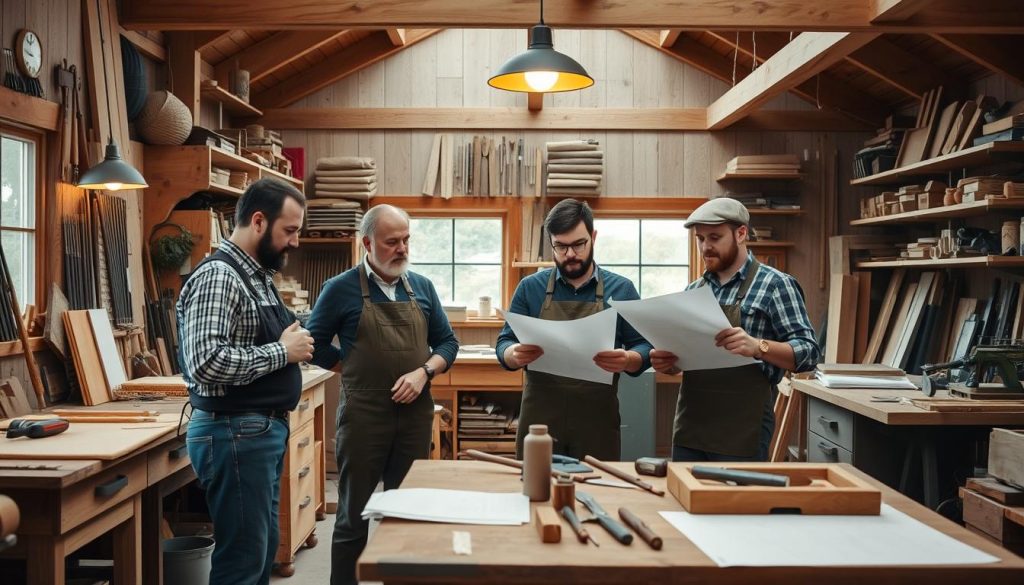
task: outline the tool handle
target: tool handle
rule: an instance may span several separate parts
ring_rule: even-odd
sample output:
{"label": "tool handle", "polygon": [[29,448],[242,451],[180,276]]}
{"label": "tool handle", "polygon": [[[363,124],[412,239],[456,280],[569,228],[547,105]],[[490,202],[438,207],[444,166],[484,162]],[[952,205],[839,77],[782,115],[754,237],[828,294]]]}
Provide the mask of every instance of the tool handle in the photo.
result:
{"label": "tool handle", "polygon": [[625,545],[631,544],[633,540],[633,536],[625,526],[607,515],[600,515],[596,518],[602,526],[619,542]]}
{"label": "tool handle", "polygon": [[625,472],[619,470],[589,455],[585,455],[584,461],[595,467],[620,479],[650,492],[659,496],[664,496],[664,491],[655,488],[650,484]]}
{"label": "tool handle", "polygon": [[520,461],[487,453],[472,449],[465,450],[465,454],[474,459],[513,467],[521,470],[524,464]]}
{"label": "tool handle", "polygon": [[691,469],[691,473],[695,478],[704,479],[711,479],[725,481],[732,481],[740,485],[757,485],[779,487],[787,487],[789,483],[789,476],[765,473],[711,466],[694,465]]}
{"label": "tool handle", "polygon": [[571,507],[567,506],[563,506],[560,511],[562,515],[567,521],[581,543],[586,543],[590,536]]}
{"label": "tool handle", "polygon": [[658,536],[637,516],[626,508],[620,506],[619,511],[619,516],[625,524],[635,531],[650,547],[656,550],[661,550],[663,543],[662,539]]}

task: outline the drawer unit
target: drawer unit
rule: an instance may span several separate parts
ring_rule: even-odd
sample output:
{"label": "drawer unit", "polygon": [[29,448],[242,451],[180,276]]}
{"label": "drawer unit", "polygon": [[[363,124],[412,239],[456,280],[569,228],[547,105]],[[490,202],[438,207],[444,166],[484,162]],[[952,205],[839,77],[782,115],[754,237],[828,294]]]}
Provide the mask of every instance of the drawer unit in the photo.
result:
{"label": "drawer unit", "polygon": [[[849,451],[853,452],[854,438],[854,414],[842,408],[812,397],[808,397],[808,411],[807,427],[809,431],[822,437]],[[810,452],[810,444],[807,448]]]}
{"label": "drawer unit", "polygon": [[61,533],[66,532],[72,528],[125,500],[139,493],[147,487],[148,474],[146,457],[135,457],[101,472],[60,492],[61,500]]}
{"label": "drawer unit", "polygon": [[496,366],[478,366],[474,365],[464,366],[457,364],[450,372],[450,385],[459,387],[472,388],[492,386],[521,386],[523,382],[523,370],[508,371]]}
{"label": "drawer unit", "polygon": [[183,435],[181,440],[173,440],[151,450],[147,453],[148,475],[148,486],[154,485],[163,479],[190,465],[190,460]]}
{"label": "drawer unit", "polygon": [[325,391],[323,382],[303,392],[296,407],[289,415],[289,425],[291,429],[296,429],[301,427],[307,422],[313,419],[315,413],[318,407],[322,406],[324,402]]}
{"label": "drawer unit", "polygon": [[812,431],[808,434],[807,449],[807,462],[847,463],[853,464],[853,452],[844,448]]}

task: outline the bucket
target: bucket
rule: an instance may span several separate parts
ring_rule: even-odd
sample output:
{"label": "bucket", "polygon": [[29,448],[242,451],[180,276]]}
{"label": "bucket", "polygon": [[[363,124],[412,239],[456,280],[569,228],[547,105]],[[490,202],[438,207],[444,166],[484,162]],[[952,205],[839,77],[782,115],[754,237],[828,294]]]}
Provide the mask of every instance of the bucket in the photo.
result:
{"label": "bucket", "polygon": [[163,581],[165,585],[209,585],[213,549],[215,544],[212,538],[197,536],[182,536],[162,540],[163,566]]}

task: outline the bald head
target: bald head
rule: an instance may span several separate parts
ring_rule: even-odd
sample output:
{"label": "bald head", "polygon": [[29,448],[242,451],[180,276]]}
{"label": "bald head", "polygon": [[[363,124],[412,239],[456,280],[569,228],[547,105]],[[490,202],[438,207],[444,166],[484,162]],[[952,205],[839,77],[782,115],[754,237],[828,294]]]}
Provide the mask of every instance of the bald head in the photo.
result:
{"label": "bald head", "polygon": [[399,208],[386,204],[373,207],[364,215],[361,226],[362,240],[370,265],[377,274],[388,281],[398,278],[405,270],[408,264],[410,218],[407,212]]}

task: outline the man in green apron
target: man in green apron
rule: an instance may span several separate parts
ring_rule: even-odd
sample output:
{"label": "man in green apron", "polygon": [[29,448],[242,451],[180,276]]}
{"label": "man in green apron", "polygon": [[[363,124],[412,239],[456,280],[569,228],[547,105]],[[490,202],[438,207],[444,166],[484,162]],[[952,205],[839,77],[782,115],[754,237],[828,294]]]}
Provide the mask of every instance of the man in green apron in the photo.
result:
{"label": "man in green apron", "polygon": [[[360,515],[379,482],[383,480],[384,489],[398,488],[414,460],[429,457],[434,406],[428,386],[435,373],[445,371],[455,359],[459,346],[433,284],[424,276],[407,271],[410,234],[408,213],[389,205],[377,205],[365,213],[360,230],[366,254],[363,262],[326,282],[307,325],[315,343],[313,362],[328,369],[341,364],[343,394],[337,414],[336,456],[339,470],[339,502],[332,544],[332,585],[356,583],[356,562],[367,542],[368,523]],[[341,347],[331,344],[336,335]]]}
{"label": "man in green apron", "polygon": [[[761,362],[738,367],[684,371],[680,388],[675,418],[673,441],[673,459],[677,461],[720,461],[767,460],[769,443],[774,429],[773,403],[778,384],[786,371],[806,371],[814,368],[821,356],[806,309],[802,289],[792,276],[758,262],[747,249],[749,212],[738,200],[718,197],[696,208],[684,225],[694,230],[706,268],[702,277],[688,286],[687,290],[702,286],[710,286],[732,327],[723,330],[716,337],[716,345],[734,354],[756,359]],[[657,371],[672,374],[679,373],[676,356],[670,352],[656,349],[650,352],[652,365]]]}
{"label": "man in green apron", "polygon": [[[618,317],[614,347],[593,356],[594,363],[606,371],[616,373],[612,384],[603,384],[533,371],[527,368],[521,406],[516,444],[517,458],[522,458],[523,440],[531,424],[546,424],[554,440],[554,452],[578,458],[589,455],[605,460],[617,461],[620,457],[620,422],[617,392],[618,373],[623,371],[635,376],[648,369],[650,345],[622,318]],[[551,320],[575,320],[606,310],[608,299],[637,300],[639,296],[633,283],[624,277],[598,267],[594,261],[594,243],[597,234],[593,227],[593,213],[587,203],[568,198],[555,205],[544,222],[554,253],[555,268],[541,271],[521,280],[509,305],[510,312]],[[496,349],[498,359],[506,369],[515,370],[528,365],[543,354],[543,347],[521,344],[507,323],[499,334]]]}

